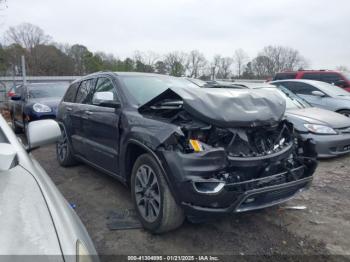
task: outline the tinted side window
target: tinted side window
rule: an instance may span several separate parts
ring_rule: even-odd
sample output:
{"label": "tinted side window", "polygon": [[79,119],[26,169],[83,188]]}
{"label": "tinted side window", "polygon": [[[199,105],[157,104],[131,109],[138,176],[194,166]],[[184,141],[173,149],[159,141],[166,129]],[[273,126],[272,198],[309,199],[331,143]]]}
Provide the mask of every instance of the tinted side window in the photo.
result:
{"label": "tinted side window", "polygon": [[117,94],[116,90],[111,80],[107,78],[103,77],[99,77],[101,78],[98,78],[95,91],[94,93],[103,92],[112,92],[114,96],[114,100],[117,101],[119,100]]}
{"label": "tinted side window", "polygon": [[281,84],[284,86],[294,93],[299,94],[308,95],[312,95],[312,92],[315,91],[319,91],[318,89],[310,85],[302,83],[296,82],[285,82]]}
{"label": "tinted side window", "polygon": [[90,80],[85,80],[81,82],[78,92],[76,96],[76,103],[86,104],[90,104],[92,100],[92,96],[94,88],[94,83],[95,83],[94,79],[88,79]]}
{"label": "tinted side window", "polygon": [[301,78],[303,79],[316,80],[320,80],[320,76],[322,76],[318,73],[304,73]]}
{"label": "tinted side window", "polygon": [[77,82],[72,84],[71,84],[66,93],[63,100],[65,102],[74,102],[78,87],[79,87],[79,82]]}
{"label": "tinted side window", "polygon": [[280,80],[291,79],[295,79],[296,77],[296,73],[279,73],[275,76],[274,80]]}
{"label": "tinted side window", "polygon": [[331,83],[335,83],[339,81],[339,80],[343,80],[341,76],[339,74],[335,73],[325,73],[321,75],[321,80],[325,82]]}

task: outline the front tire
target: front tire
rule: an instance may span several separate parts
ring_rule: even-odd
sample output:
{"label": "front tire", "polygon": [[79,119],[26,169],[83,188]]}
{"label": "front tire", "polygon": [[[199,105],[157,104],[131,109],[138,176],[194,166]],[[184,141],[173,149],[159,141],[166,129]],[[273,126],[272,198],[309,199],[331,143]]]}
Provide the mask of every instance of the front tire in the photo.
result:
{"label": "front tire", "polygon": [[167,232],[175,229],[182,225],[184,218],[184,213],[182,209],[175,201],[170,191],[162,170],[154,157],[149,154],[142,154],[136,161],[132,170],[131,183],[132,198],[135,206],[136,211],[141,222],[145,229],[157,234]]}
{"label": "front tire", "polygon": [[61,136],[59,140],[57,141],[56,146],[56,156],[58,161],[61,166],[66,167],[73,166],[77,164],[77,161],[74,156],[70,145],[68,139],[67,135],[64,128],[62,128],[61,131]]}

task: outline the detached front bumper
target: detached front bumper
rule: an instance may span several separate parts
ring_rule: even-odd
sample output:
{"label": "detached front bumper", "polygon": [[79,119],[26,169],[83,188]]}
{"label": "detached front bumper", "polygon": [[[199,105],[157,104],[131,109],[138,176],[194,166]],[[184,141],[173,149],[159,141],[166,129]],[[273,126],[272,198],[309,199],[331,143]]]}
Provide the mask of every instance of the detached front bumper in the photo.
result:
{"label": "detached front bumper", "polygon": [[318,158],[330,158],[335,157],[349,153],[350,153],[350,134],[327,135],[305,134],[300,135],[305,139],[312,139],[315,141],[316,145],[316,150],[318,154]]}
{"label": "detached front bumper", "polygon": [[[294,148],[292,147],[273,155],[267,156],[262,159],[246,160],[241,161],[231,159],[226,155],[225,151],[216,149],[208,152],[202,152],[195,154],[183,154],[178,152],[166,151],[162,152],[163,163],[176,199],[179,204],[184,208],[186,215],[197,217],[209,216],[212,214],[223,214],[241,212],[265,208],[271,206],[284,202],[292,198],[298,193],[310,187],[317,163],[314,157],[300,157],[306,163],[295,165],[292,169],[275,171],[272,167],[271,172],[266,173],[266,168],[271,167],[276,163],[282,162],[292,156]],[[238,182],[231,179],[219,179],[216,177],[224,172],[234,173],[239,169],[241,178]],[[307,149],[313,152],[314,145],[310,141],[310,145]],[[265,171],[264,175],[260,175],[262,171],[261,170]],[[226,171],[229,165],[231,171]],[[237,174],[233,177],[237,178]]]}

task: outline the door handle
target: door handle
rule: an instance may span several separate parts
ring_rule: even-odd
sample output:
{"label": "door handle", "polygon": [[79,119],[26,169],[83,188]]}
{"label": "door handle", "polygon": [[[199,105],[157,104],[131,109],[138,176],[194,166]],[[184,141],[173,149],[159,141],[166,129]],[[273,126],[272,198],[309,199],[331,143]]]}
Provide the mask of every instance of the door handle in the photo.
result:
{"label": "door handle", "polygon": [[84,112],[88,115],[92,115],[94,113],[90,111],[86,111]]}
{"label": "door handle", "polygon": [[72,108],[70,107],[66,107],[67,112],[68,111],[72,111]]}

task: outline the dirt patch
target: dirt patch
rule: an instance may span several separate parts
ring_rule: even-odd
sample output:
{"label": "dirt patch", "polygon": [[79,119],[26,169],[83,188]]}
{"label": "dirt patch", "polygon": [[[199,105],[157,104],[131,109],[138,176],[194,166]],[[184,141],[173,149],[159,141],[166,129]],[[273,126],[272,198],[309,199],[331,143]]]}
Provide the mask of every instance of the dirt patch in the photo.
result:
{"label": "dirt patch", "polygon": [[209,223],[201,224],[192,224],[187,222],[179,229],[164,235],[153,235],[141,229],[120,230],[114,231],[107,228],[108,216],[112,210],[132,208],[129,190],[114,179],[95,170],[83,164],[72,168],[61,168],[56,161],[54,146],[35,150],[34,155],[46,170],[68,201],[76,205],[76,211],[86,226],[94,242],[99,253],[106,255],[110,254],[119,255],[123,254],[162,255],[205,254],[210,255],[258,255],[260,260],[271,259],[270,255],[287,255],[281,259],[289,261],[300,261],[300,254],[303,258],[315,259],[312,255],[317,255],[317,260],[326,261],[333,259],[338,260],[339,257],[322,256],[330,253],[337,254],[348,254],[350,239],[350,227],[349,223],[350,211],[350,168],[349,164],[350,156],[321,162],[315,176],[314,183],[310,190],[303,193],[294,200],[288,202],[285,206],[304,205],[308,208],[304,210],[292,210],[276,207],[257,212],[252,212],[225,217]]}

